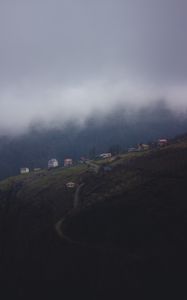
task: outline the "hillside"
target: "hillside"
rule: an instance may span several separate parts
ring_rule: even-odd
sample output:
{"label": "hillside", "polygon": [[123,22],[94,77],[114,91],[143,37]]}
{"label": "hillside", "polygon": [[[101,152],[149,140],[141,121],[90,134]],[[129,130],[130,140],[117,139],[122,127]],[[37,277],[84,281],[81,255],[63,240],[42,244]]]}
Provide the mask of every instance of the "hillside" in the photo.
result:
{"label": "hillside", "polygon": [[[2,279],[14,279],[61,280],[62,287],[73,287],[78,290],[87,287],[95,293],[118,292],[124,288],[135,290],[141,288],[169,292],[185,289],[185,272],[187,265],[186,255],[187,251],[187,208],[186,195],[187,173],[187,139],[185,136],[172,141],[168,147],[145,152],[124,154],[119,156],[113,161],[107,163],[111,169],[105,172],[101,169],[98,174],[92,173],[86,165],[81,165],[68,169],[44,170],[40,172],[9,178],[0,183],[1,250],[2,264],[0,274]],[[74,204],[76,189],[67,189],[65,183],[72,181],[78,185],[83,184],[79,192],[78,208],[74,209]],[[102,162],[96,161],[92,163],[102,165]]]}
{"label": "hillside", "polygon": [[89,118],[82,127],[72,123],[54,128],[45,129],[38,126],[34,126],[26,133],[20,136],[14,137],[0,137],[0,168],[0,179],[19,174],[20,167],[28,167],[31,169],[38,167],[46,168],[48,160],[55,156],[61,163],[66,157],[70,157],[77,161],[81,156],[92,157],[96,154],[116,150],[121,153],[128,148],[142,142],[146,143],[163,137],[168,138],[187,131],[187,119],[186,115],[182,116],[175,115],[162,101],[153,106],[147,107],[137,112],[128,112],[124,107],[120,107],[111,113],[104,116],[97,113]]}

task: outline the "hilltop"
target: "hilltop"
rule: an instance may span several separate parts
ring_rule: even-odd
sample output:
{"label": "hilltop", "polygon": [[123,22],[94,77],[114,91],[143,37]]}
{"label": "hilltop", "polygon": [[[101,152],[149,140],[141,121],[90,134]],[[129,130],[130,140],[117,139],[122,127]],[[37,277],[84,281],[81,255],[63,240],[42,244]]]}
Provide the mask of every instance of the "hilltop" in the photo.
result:
{"label": "hilltop", "polygon": [[[171,141],[169,146],[144,152],[138,152],[119,155],[114,160],[104,163],[111,167],[106,171],[101,170],[97,173],[90,172],[89,166],[83,164],[67,169],[60,168],[49,171],[45,170],[35,173],[8,178],[0,183],[1,245],[1,255],[2,259],[1,277],[7,279],[12,278],[25,279],[61,279],[63,286],[75,286],[79,288],[89,287],[96,292],[119,291],[125,286],[134,289],[148,286],[153,289],[170,291],[174,288],[179,289],[184,287],[184,273],[187,266],[186,254],[187,248],[187,208],[186,195],[187,173],[187,137],[183,136]],[[78,197],[78,206],[74,207],[76,189],[82,184]],[[68,189],[65,184],[70,181],[75,182],[76,188]],[[96,165],[102,165],[104,161],[92,161]],[[55,224],[59,224],[57,232]]]}
{"label": "hilltop", "polygon": [[51,128],[45,129],[39,126],[33,126],[29,131],[22,135],[13,137],[0,137],[0,180],[4,179],[13,175],[18,175],[20,167],[27,167],[31,169],[36,168],[46,168],[48,160],[54,157],[61,162],[68,157],[72,158],[74,161],[79,160],[81,156],[92,158],[97,154],[104,152],[110,152],[117,149],[118,153],[124,151],[136,144],[144,142],[145,143],[156,140],[162,137],[169,138],[173,136],[187,131],[187,119],[186,114],[180,117],[168,108],[164,101],[160,101],[153,106],[143,108],[137,112],[135,111],[129,112],[124,106],[120,106],[108,114],[104,115],[98,113],[93,115],[88,118],[83,126],[72,123],[56,128]]}

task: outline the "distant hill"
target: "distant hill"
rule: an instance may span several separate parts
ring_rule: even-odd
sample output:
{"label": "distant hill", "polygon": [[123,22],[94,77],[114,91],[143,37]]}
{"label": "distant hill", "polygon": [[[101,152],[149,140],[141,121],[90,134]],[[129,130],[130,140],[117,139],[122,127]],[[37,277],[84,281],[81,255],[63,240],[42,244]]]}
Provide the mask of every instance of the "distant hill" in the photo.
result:
{"label": "distant hill", "polygon": [[132,147],[138,143],[142,142],[146,143],[157,139],[161,137],[172,137],[176,135],[181,134],[187,131],[187,117],[178,116],[168,109],[162,101],[153,107],[149,107],[142,109],[137,112],[129,112],[124,107],[120,107],[105,117],[98,114],[88,119],[83,127],[79,127],[72,123],[66,124],[66,127],[55,129],[40,129],[37,127],[32,127],[29,132],[21,136],[13,138],[3,137],[0,138],[0,179],[18,174],[20,167],[28,167],[32,169],[36,167],[40,167],[45,168],[49,159],[54,157],[58,159],[61,164],[65,157],[70,157],[76,160],[82,156],[93,157],[99,153],[109,151],[125,151],[128,147]]}
{"label": "distant hill", "polygon": [[[183,135],[172,140],[169,146],[159,149],[118,155],[114,161],[93,161],[92,163],[102,166],[109,165],[111,170],[105,171],[102,167],[97,174],[90,171],[88,166],[81,164],[69,169],[58,168],[50,171],[44,170],[39,172],[8,178],[0,183],[0,232],[1,242],[0,252],[1,262],[0,277],[6,279],[60,280],[61,290],[73,285],[76,296],[87,286],[94,293],[120,293],[129,291],[148,290],[160,293],[166,292],[170,295],[175,291],[181,291],[186,296],[186,283],[185,276],[187,264],[186,254],[187,250],[187,205],[186,196],[187,174],[187,136]],[[74,210],[74,201],[77,188],[68,189],[65,183],[73,181],[78,187],[83,184],[79,192],[79,200],[78,207]],[[57,230],[56,225],[61,221]]]}

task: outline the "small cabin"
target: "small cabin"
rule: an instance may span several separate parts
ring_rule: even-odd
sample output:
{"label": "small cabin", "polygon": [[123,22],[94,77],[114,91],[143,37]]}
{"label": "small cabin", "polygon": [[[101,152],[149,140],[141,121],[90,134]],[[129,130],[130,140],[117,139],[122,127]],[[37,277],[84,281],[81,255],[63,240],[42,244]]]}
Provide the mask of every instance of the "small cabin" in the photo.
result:
{"label": "small cabin", "polygon": [[20,174],[28,174],[30,172],[29,168],[23,167],[25,168],[20,168]]}
{"label": "small cabin", "polygon": [[54,159],[50,159],[48,162],[48,169],[55,168],[59,166],[58,160],[53,158]]}
{"label": "small cabin", "polygon": [[69,188],[75,188],[76,184],[73,182],[68,182],[67,184],[66,182],[66,187]]}
{"label": "small cabin", "polygon": [[66,158],[68,159],[64,159],[64,167],[71,167],[73,164],[73,160],[70,158]]}
{"label": "small cabin", "polygon": [[110,153],[103,153],[99,155],[101,157],[99,158],[106,159],[113,157],[112,156],[112,154]]}
{"label": "small cabin", "polygon": [[159,147],[163,147],[168,145],[168,140],[166,139],[159,139],[158,141],[158,145]]}

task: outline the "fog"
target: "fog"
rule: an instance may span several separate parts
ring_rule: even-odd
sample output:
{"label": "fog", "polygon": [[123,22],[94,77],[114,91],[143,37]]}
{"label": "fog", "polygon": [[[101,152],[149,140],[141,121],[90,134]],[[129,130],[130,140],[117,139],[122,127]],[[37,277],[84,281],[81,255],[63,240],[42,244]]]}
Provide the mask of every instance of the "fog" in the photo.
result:
{"label": "fog", "polygon": [[178,113],[186,111],[187,107],[187,39],[186,35],[187,21],[187,2],[182,0],[90,0],[15,0],[1,0],[0,7],[0,134],[20,134],[36,123],[45,127],[56,126],[62,126],[68,121],[72,120],[82,125],[89,116],[99,113],[105,115],[117,107],[123,105],[130,110],[137,110],[144,106],[153,104],[162,98],[172,110]]}

